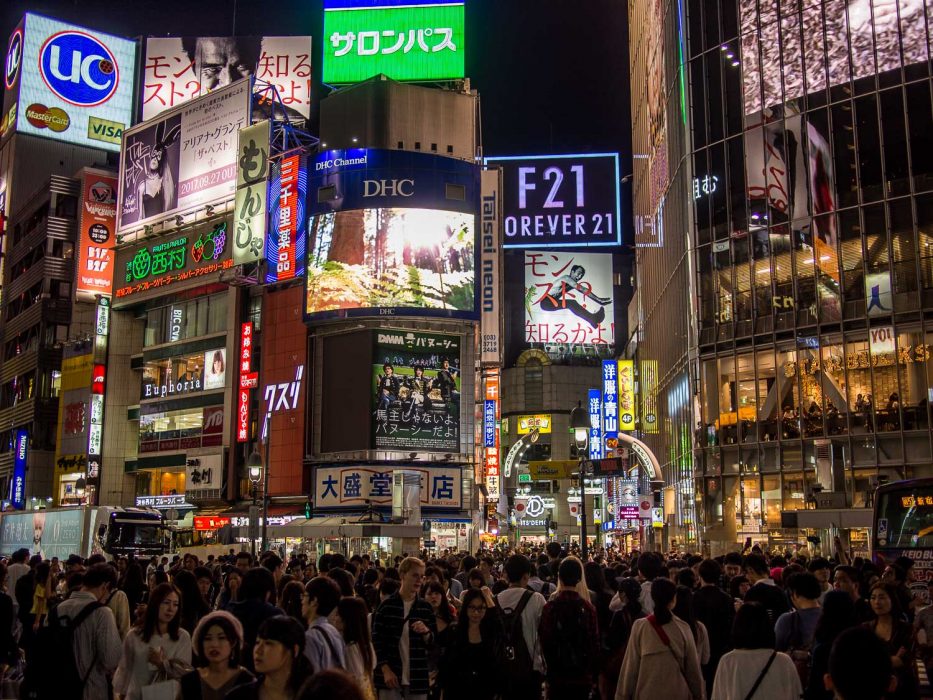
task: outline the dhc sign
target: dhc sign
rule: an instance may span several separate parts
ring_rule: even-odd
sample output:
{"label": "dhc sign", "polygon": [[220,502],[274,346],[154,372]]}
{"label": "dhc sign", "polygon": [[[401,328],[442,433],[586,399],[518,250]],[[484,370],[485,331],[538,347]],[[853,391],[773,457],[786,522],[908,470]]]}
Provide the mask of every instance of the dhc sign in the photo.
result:
{"label": "dhc sign", "polygon": [[411,197],[414,193],[414,179],[394,179],[390,180],[363,180],[363,197]]}

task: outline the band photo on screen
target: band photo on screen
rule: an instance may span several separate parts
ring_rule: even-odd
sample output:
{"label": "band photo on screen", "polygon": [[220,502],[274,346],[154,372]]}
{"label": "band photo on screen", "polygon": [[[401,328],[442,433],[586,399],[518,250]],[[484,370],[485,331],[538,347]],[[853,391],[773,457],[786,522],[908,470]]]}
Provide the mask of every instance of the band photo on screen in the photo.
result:
{"label": "band photo on screen", "polygon": [[474,309],[474,237],[475,215],[431,209],[379,208],[321,214],[311,220],[309,236],[309,262],[307,276],[307,314],[360,309],[408,307],[472,313]]}
{"label": "band photo on screen", "polygon": [[460,338],[456,336],[381,330],[377,333],[373,368],[374,406],[373,411],[375,448],[459,452],[460,440],[460,401],[461,397]]}

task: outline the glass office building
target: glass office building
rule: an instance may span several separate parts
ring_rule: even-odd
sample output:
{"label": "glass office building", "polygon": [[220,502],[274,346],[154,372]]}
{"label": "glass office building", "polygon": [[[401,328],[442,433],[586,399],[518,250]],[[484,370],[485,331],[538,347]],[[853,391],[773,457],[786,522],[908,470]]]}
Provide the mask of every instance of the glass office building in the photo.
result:
{"label": "glass office building", "polygon": [[[845,510],[870,506],[871,490],[879,481],[933,475],[929,404],[933,375],[933,145],[930,61],[933,4],[930,0],[663,0],[645,2],[660,15],[661,97],[647,104],[648,198],[643,213],[654,221],[639,253],[639,264],[649,264],[680,236],[691,275],[680,311],[692,330],[686,352],[693,402],[693,469],[697,522],[718,541],[799,542],[805,534],[780,512],[825,506]],[[671,209],[688,222],[684,230],[671,230]],[[673,151],[675,129],[687,141],[683,154]],[[640,342],[638,355],[655,351]],[[835,498],[814,498],[821,490]]]}

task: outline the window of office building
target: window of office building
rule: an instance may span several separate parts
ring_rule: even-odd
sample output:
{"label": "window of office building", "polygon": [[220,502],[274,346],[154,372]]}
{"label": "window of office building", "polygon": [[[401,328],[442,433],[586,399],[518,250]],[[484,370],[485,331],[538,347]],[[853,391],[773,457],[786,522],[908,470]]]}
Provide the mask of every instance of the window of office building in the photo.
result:
{"label": "window of office building", "polygon": [[163,306],[147,311],[144,345],[149,346],[178,341],[221,332],[227,330],[227,293],[222,293],[209,296],[175,302],[170,305]]}

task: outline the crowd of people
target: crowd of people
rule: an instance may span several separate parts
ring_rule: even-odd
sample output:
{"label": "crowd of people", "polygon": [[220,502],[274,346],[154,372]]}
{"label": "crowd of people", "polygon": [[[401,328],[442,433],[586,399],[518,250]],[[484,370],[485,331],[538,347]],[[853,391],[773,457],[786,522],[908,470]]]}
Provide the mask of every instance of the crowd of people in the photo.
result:
{"label": "crowd of people", "polygon": [[656,697],[722,700],[896,700],[919,697],[918,668],[933,660],[933,606],[915,594],[913,560],[904,557],[881,568],[871,561],[749,551],[711,558],[688,554],[624,553],[604,548],[581,560],[576,549],[551,542],[544,546],[411,556],[376,561],[368,555],[323,554],[316,561],[303,555],[231,553],[201,561],[194,555],[106,561],[102,555],[46,560],[20,549],[0,565],[0,662],[3,668],[3,697],[42,698],[97,700],[315,700],[638,700]]}

